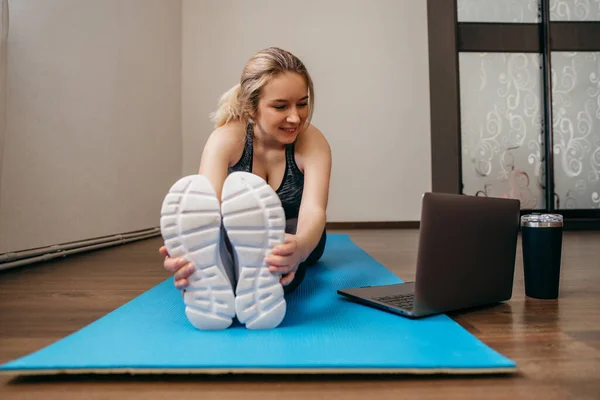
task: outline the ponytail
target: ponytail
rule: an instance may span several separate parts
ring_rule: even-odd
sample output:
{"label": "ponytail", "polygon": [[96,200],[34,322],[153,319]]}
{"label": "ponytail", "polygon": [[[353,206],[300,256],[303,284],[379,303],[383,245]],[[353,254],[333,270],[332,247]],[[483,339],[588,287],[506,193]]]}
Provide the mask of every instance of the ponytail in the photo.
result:
{"label": "ponytail", "polygon": [[211,118],[215,125],[215,127],[219,127],[233,120],[242,119],[242,105],[240,104],[239,97],[241,90],[241,85],[238,83],[221,96],[218,105],[218,110],[211,114]]}

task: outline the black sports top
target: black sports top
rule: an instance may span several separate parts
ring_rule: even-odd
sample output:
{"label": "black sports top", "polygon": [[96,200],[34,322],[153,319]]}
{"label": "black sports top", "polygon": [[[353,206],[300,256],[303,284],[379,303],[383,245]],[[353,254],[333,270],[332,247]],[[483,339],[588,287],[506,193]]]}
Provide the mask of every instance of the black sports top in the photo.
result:
{"label": "black sports top", "polygon": [[[280,199],[284,210],[286,219],[298,218],[304,184],[304,175],[297,166],[294,155],[294,143],[285,147],[285,158],[286,162],[285,171],[282,182],[276,192]],[[249,123],[246,128],[245,145],[241,158],[235,165],[228,168],[229,173],[236,171],[252,172],[253,158],[253,126]]]}

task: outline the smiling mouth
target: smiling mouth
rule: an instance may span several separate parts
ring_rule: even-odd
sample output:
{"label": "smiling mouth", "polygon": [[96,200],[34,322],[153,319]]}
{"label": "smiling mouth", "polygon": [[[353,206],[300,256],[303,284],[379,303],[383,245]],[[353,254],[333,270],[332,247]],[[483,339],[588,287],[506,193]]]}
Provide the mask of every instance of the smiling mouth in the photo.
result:
{"label": "smiling mouth", "polygon": [[297,127],[292,127],[294,128],[278,128],[281,130],[287,133],[295,133],[297,131]]}

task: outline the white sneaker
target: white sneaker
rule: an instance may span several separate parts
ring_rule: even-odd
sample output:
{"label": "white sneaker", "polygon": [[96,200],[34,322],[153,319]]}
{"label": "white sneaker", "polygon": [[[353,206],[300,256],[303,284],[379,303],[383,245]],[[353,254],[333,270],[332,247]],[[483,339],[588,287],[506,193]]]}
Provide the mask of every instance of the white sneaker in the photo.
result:
{"label": "white sneaker", "polygon": [[223,224],[234,250],[235,265],[237,266],[237,281],[235,307],[237,319],[249,329],[270,329],[279,325],[285,316],[286,310],[283,287],[280,282],[281,275],[270,273],[264,260],[274,246],[283,242],[285,233],[285,215],[279,197],[263,179],[254,174],[243,172],[234,172],[229,175],[225,181],[222,193],[221,210],[223,218]]}
{"label": "white sneaker", "polygon": [[227,254],[221,235],[221,213],[218,199],[211,183],[204,175],[192,175],[180,179],[171,188],[162,205],[160,226],[165,245],[171,257],[184,257],[195,266],[195,271],[189,278],[189,284],[184,294],[185,311],[188,319],[199,330],[215,330],[224,329],[230,326],[235,315],[233,284],[235,280],[233,265]]}

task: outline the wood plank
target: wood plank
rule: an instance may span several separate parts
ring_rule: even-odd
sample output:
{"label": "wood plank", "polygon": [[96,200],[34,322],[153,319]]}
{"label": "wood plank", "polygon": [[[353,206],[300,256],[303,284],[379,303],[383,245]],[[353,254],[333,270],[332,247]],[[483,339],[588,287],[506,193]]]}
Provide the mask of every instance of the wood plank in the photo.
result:
{"label": "wood plank", "polygon": [[457,11],[455,1],[447,1],[427,0],[429,68],[431,145],[432,190],[436,192],[457,193],[462,193],[461,183],[462,176],[460,134],[458,64],[457,43],[455,24]]}
{"label": "wood plank", "polygon": [[568,52],[575,51],[600,51],[600,21],[587,21],[585,22],[553,22],[550,24],[551,38],[551,47],[552,51],[564,51]]}
{"label": "wood plank", "polygon": [[457,24],[458,52],[510,52],[537,53],[541,52],[540,31],[540,25],[533,23],[471,23],[463,22]]}

